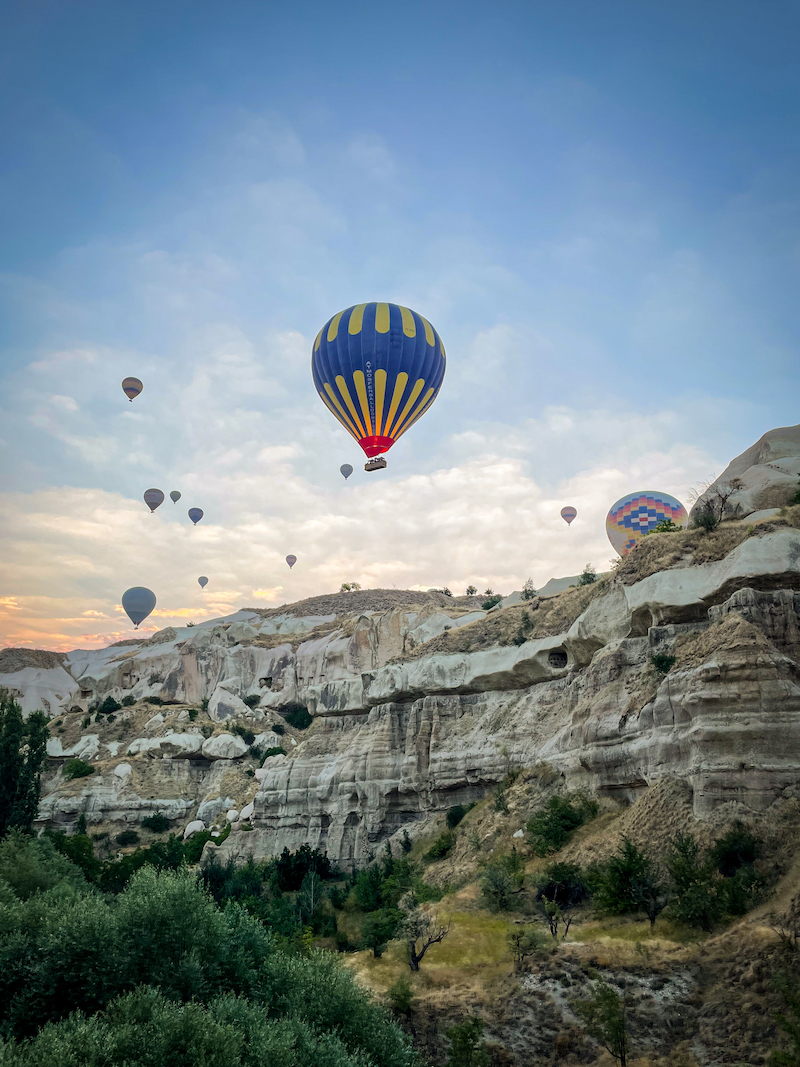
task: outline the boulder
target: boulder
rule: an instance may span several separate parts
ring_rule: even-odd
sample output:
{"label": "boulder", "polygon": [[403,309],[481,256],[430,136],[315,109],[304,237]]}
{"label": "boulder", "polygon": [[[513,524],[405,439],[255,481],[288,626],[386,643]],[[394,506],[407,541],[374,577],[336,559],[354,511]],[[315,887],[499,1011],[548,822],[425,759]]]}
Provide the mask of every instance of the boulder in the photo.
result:
{"label": "boulder", "polygon": [[209,701],[208,714],[215,722],[224,722],[230,719],[247,717],[250,709],[240,698],[221,686],[214,691]]}
{"label": "boulder", "polygon": [[233,798],[227,797],[223,798],[216,798],[204,801],[198,808],[197,817],[203,820],[208,824],[214,821],[219,814],[230,809],[234,803]]}
{"label": "boulder", "polygon": [[153,758],[160,758],[165,757],[186,759],[199,757],[202,753],[204,740],[202,735],[198,733],[170,733],[163,737],[149,738],[138,738],[131,742],[127,749],[127,755],[145,754]]}
{"label": "boulder", "polygon": [[194,835],[194,834],[205,830],[205,825],[203,821],[199,819],[189,822],[184,831],[183,839],[187,840]]}
{"label": "boulder", "polygon": [[202,755],[208,759],[215,760],[227,760],[239,758],[248,751],[248,746],[242,738],[237,735],[222,733],[204,741],[202,745]]}
{"label": "boulder", "polygon": [[233,809],[228,810],[226,814],[227,821],[232,824],[233,824],[239,821],[240,815],[239,810]]}
{"label": "boulder", "polygon": [[240,821],[245,821],[249,820],[252,816],[254,811],[254,803],[250,802],[241,809],[240,816]]}

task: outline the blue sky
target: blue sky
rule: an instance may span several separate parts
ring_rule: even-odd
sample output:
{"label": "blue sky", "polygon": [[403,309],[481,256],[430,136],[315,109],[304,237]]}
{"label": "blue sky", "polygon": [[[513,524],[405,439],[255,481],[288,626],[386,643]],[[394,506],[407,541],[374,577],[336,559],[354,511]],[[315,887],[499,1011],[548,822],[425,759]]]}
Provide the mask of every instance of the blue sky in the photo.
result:
{"label": "blue sky", "polygon": [[[797,422],[800,240],[798,7],[785,3],[426,3],[104,3],[7,3],[0,38],[0,365],[3,565],[0,631],[9,642],[72,647],[120,633],[119,595],[130,584],[153,584],[165,620],[328,591],[344,580],[403,586],[485,582],[508,592],[532,573],[537,583],[610,557],[602,522],[608,504],[629,488],[661,488],[683,497],[768,429]],[[437,404],[391,454],[387,475],[364,476],[350,441],[315,397],[308,368],[310,343],[324,321],[345,306],[374,298],[407,303],[434,322],[448,350],[448,373]],[[148,486],[181,487],[208,516],[195,531],[163,508],[151,520],[140,501]],[[146,390],[131,407],[118,387],[125,374],[139,374]],[[566,542],[556,512],[573,502],[581,513]],[[186,566],[213,578],[205,595],[184,583]],[[345,493],[336,470],[346,460],[358,468]],[[289,550],[302,560],[289,577],[278,568]]]}

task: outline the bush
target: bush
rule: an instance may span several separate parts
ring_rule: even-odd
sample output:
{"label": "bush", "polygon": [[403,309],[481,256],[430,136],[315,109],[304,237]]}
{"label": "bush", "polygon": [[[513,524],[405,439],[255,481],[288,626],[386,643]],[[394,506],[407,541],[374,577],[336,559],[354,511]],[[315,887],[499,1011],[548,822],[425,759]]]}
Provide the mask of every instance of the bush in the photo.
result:
{"label": "bush", "polygon": [[274,723],[271,728],[272,732],[273,732],[281,736],[285,734],[285,726],[281,723]]}
{"label": "bush", "polygon": [[156,673],[151,673],[148,678],[148,684],[151,685],[160,684],[162,678]]}
{"label": "bush", "polygon": [[587,563],[577,581],[577,586],[581,587],[592,584],[597,581],[597,575],[594,566],[589,563]]}
{"label": "bush", "polygon": [[798,487],[793,495],[788,502],[788,506],[794,506],[800,504],[800,481]]}
{"label": "bush", "polygon": [[482,610],[486,611],[490,610],[502,601],[503,597],[497,594],[491,594],[482,602],[481,606]]}
{"label": "bush", "polygon": [[413,847],[413,844],[408,833],[408,829],[404,829],[400,841],[401,849],[404,855],[408,855],[411,851]]}
{"label": "bush", "polygon": [[523,886],[524,874],[523,870],[515,870],[513,866],[506,861],[502,860],[486,867],[481,878],[481,890],[483,903],[493,913],[510,909],[513,902],[513,897],[521,892]]}
{"label": "bush", "polygon": [[705,503],[696,510],[692,520],[692,526],[696,528],[705,530],[707,533],[716,530],[720,524],[721,518],[716,509],[710,503]]}
{"label": "bush", "polygon": [[121,707],[129,707],[133,706],[136,702],[135,698],[132,694],[128,694],[122,699],[121,703]]}
{"label": "bush", "polygon": [[414,997],[412,986],[408,975],[402,974],[387,991],[386,998],[392,1010],[398,1014],[408,1014],[410,1010]]}
{"label": "bush", "polygon": [[64,767],[64,776],[66,780],[71,780],[89,776],[95,773],[96,768],[84,760],[77,758],[71,758],[66,763]]}
{"label": "bush", "polygon": [[145,698],[145,699],[148,704],[156,706],[163,706],[163,700],[156,696],[149,696]]}
{"label": "bush", "polygon": [[471,597],[477,595],[477,588],[473,585],[469,585],[465,591],[465,596]]}
{"label": "bush", "polygon": [[90,725],[91,721],[91,716],[86,716],[82,721],[81,725],[82,729],[86,728]]}
{"label": "bush", "polygon": [[198,714],[198,709],[194,708],[188,709],[188,717],[190,722],[195,722],[197,718]]}
{"label": "bush", "polygon": [[429,848],[424,857],[427,861],[434,861],[445,857],[456,843],[456,836],[454,832],[448,829],[442,832]]}
{"label": "bush", "polygon": [[272,756],[279,755],[285,755],[285,752],[283,748],[278,746],[273,746],[260,753],[260,758],[265,759]]}
{"label": "bush", "polygon": [[243,703],[247,706],[252,709],[256,708],[259,705],[261,697],[257,694],[250,694],[243,698]]}
{"label": "bush", "polygon": [[484,1025],[483,1020],[477,1016],[473,1016],[460,1025],[455,1025],[447,1031],[447,1037],[451,1046],[448,1054],[447,1067],[489,1067],[491,1062],[488,1050],[482,1040]]}
{"label": "bush", "polygon": [[526,825],[530,843],[537,855],[543,856],[561,849],[568,840],[574,830],[588,821],[596,817],[599,809],[597,801],[585,797],[581,794],[572,794],[571,797],[555,796],[550,798],[545,808],[533,816]]}
{"label": "bush", "polygon": [[446,820],[448,828],[453,829],[460,823],[468,812],[469,808],[461,804],[450,807],[447,811],[446,816]]}
{"label": "bush", "polygon": [[306,707],[298,704],[286,706],[281,712],[285,720],[294,728],[298,730],[304,730],[310,726],[313,720]]}
{"label": "bush", "polygon": [[533,600],[537,595],[537,591],[533,584],[532,578],[528,578],[524,583],[521,593],[521,600]]}
{"label": "bush", "polygon": [[672,668],[676,661],[676,656],[664,653],[655,653],[650,660],[651,664],[659,674],[666,675]]}
{"label": "bush", "polygon": [[167,831],[170,826],[169,820],[161,813],[155,813],[152,815],[148,816],[141,820],[141,826],[146,829],[154,833],[161,833]]}
{"label": "bush", "polygon": [[690,834],[679,834],[673,842],[668,867],[674,886],[674,898],[671,910],[677,919],[687,925],[711,932],[714,924],[722,915],[724,899],[719,886],[713,861],[702,862],[698,844]]}
{"label": "bush", "polygon": [[605,863],[597,865],[592,869],[590,877],[596,901],[600,908],[612,914],[634,913],[644,911],[653,926],[657,917],[667,905],[669,898],[667,887],[660,873],[646,852],[639,849],[628,839],[624,838],[620,850]]}
{"label": "bush", "polygon": [[276,887],[283,891],[296,891],[300,889],[307,874],[313,872],[324,880],[340,876],[338,870],[333,866],[326,853],[313,849],[308,844],[304,844],[293,854],[286,846],[281,855],[275,862]]}
{"label": "bush", "polygon": [[654,533],[664,533],[681,532],[683,531],[683,527],[675,523],[670,519],[664,519],[651,530],[645,532],[644,537]]}
{"label": "bush", "polygon": [[711,861],[719,872],[726,878],[732,878],[744,865],[752,865],[759,856],[761,851],[760,844],[753,834],[741,821],[737,821],[729,831],[715,843],[710,856]]}
{"label": "bush", "polygon": [[125,829],[116,836],[116,843],[122,847],[126,847],[138,844],[140,840],[139,834],[134,829]]}
{"label": "bush", "polygon": [[108,715],[120,710],[121,704],[109,694],[98,707],[98,713]]}
{"label": "bush", "polygon": [[253,730],[248,727],[238,724],[234,724],[231,728],[232,732],[241,737],[247,745],[253,745],[256,739],[256,735]]}

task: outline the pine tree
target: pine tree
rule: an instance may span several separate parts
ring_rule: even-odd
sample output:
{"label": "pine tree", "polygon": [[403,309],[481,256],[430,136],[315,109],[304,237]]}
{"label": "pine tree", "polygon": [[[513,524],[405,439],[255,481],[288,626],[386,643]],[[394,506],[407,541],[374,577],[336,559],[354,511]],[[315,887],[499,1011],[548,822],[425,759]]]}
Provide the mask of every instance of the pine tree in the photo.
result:
{"label": "pine tree", "polygon": [[46,755],[46,745],[49,734],[46,718],[42,712],[35,712],[24,721],[21,707],[6,691],[0,691],[0,839],[13,829],[31,833],[39,805],[41,768]]}

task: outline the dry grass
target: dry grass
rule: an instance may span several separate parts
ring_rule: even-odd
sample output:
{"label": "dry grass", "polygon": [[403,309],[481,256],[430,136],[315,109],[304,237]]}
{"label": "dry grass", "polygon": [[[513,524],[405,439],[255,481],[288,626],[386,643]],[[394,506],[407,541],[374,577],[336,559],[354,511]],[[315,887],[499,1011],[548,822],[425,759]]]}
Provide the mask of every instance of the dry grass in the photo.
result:
{"label": "dry grass", "polygon": [[45,650],[8,647],[0,650],[0,674],[11,674],[29,667],[40,669],[51,669],[61,666],[67,654]]}
{"label": "dry grass", "polygon": [[463,610],[471,607],[473,600],[477,603],[482,598],[453,598],[437,592],[389,589],[369,589],[346,593],[335,593],[314,597],[268,609],[260,608],[241,609],[253,613],[264,619],[290,614],[296,617],[334,615],[356,615],[368,612],[381,612],[396,609],[417,610],[430,605],[444,609],[457,607]]}

